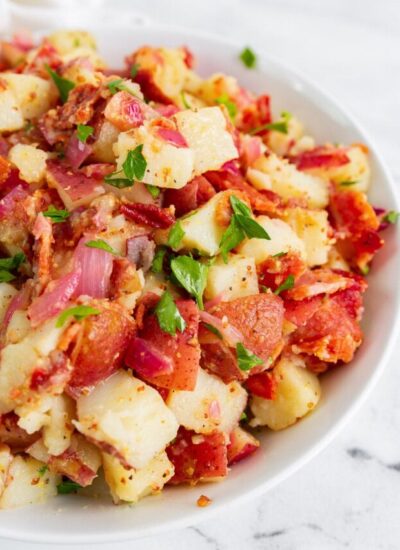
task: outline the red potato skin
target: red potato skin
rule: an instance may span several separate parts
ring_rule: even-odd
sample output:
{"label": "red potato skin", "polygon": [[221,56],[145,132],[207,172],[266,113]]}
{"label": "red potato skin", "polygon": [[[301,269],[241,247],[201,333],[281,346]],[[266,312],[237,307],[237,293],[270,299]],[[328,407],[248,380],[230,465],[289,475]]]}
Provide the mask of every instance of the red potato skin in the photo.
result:
{"label": "red potato skin", "polygon": [[185,390],[189,391],[193,390],[196,384],[197,377],[200,361],[200,345],[198,339],[199,313],[197,306],[192,300],[179,300],[175,302],[180,312],[186,323],[186,327],[183,332],[177,331],[175,337],[161,330],[156,317],[153,313],[144,317],[142,321],[142,327],[137,335],[141,338],[150,342],[162,353],[173,360],[174,368],[173,373],[151,377],[146,377],[145,381],[157,387],[170,389]]}
{"label": "red potato skin", "polygon": [[24,450],[34,443],[40,436],[40,433],[29,434],[22,428],[18,426],[18,416],[13,412],[11,412],[0,416],[0,443],[3,443],[7,445],[14,451],[20,451]]}
{"label": "red potato skin", "polygon": [[230,441],[227,447],[228,467],[246,458],[255,452],[260,447],[260,442],[255,437],[238,426],[230,433]]}
{"label": "red potato skin", "polygon": [[267,399],[271,400],[275,399],[278,382],[272,371],[263,371],[265,372],[258,373],[251,376],[247,379],[244,385],[247,391],[254,395]]}
{"label": "red potato skin", "polygon": [[133,319],[123,307],[116,303],[94,302],[90,305],[102,312],[98,315],[89,316],[81,322],[81,329],[71,355],[73,371],[66,391],[75,398],[88,388],[90,388],[105,379],[122,366],[124,354],[129,343],[135,332],[136,326]]}
{"label": "red potato skin", "polygon": [[[229,323],[242,333],[244,338],[243,344],[246,348],[266,362],[273,356],[282,343],[282,333],[284,310],[282,299],[271,293],[265,293],[237,299],[229,302],[222,302],[209,312],[221,319],[226,316]],[[241,371],[237,364],[236,353],[234,349],[229,349],[221,340],[217,340],[211,344],[206,343],[202,344],[202,364],[217,375],[225,382],[236,380],[243,380],[251,373]],[[255,373],[265,369],[265,364],[253,368],[251,372]]]}
{"label": "red potato skin", "polygon": [[214,432],[208,435],[199,435],[194,432],[185,429],[181,427],[175,440],[167,447],[166,451],[169,459],[174,465],[175,473],[173,477],[168,483],[174,485],[186,483],[194,485],[201,481],[206,481],[212,478],[221,478],[227,476],[228,470],[227,447],[224,434],[220,432]]}
{"label": "red potato skin", "polygon": [[48,462],[49,468],[55,472],[66,476],[83,487],[91,485],[98,472],[94,471],[83,462],[78,452],[67,449],[65,452],[58,456],[51,456]]}

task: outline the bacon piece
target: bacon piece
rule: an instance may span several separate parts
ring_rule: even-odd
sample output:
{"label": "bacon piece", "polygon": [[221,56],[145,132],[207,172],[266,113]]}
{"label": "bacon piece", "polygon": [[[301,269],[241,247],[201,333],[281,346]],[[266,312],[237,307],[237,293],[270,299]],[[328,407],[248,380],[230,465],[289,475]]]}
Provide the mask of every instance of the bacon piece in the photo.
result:
{"label": "bacon piece", "polygon": [[36,240],[35,247],[35,254],[37,266],[37,275],[42,286],[45,286],[49,281],[52,263],[52,245],[54,241],[51,222],[48,218],[44,217],[42,213],[39,213],[34,224],[32,232]]}
{"label": "bacon piece", "polygon": [[[200,346],[198,340],[199,314],[198,308],[192,300],[177,300],[176,305],[186,324],[186,328],[182,333],[177,329],[175,337],[161,330],[156,315],[152,314],[143,317],[142,326],[138,333],[140,338],[153,344],[155,348],[173,362],[173,373],[156,376],[145,376],[141,373],[144,379],[157,387],[190,391],[194,389],[196,383],[200,360]],[[129,350],[126,359],[128,365],[135,370],[135,363],[129,360]],[[147,303],[154,306],[154,299],[151,294]]]}
{"label": "bacon piece", "polygon": [[89,304],[102,313],[86,317],[81,323],[81,330],[76,343],[70,355],[73,366],[71,378],[68,385],[67,392],[75,398],[85,391],[111,375],[115,371],[122,366],[124,356],[128,345],[135,332],[135,323],[133,319],[123,307],[116,303],[110,303],[102,301],[94,301]]}
{"label": "bacon piece", "polygon": [[311,150],[306,151],[290,159],[294,162],[299,170],[309,170],[315,168],[329,168],[341,166],[350,162],[346,148],[339,148],[327,145],[317,147]]}
{"label": "bacon piece", "polygon": [[189,483],[193,486],[200,481],[206,481],[210,478],[219,478],[224,477],[228,474],[227,465],[227,448],[224,434],[220,432],[214,432],[208,435],[198,435],[181,427],[175,440],[168,446],[166,450],[169,460],[173,463],[175,471],[174,475],[168,483],[174,485],[185,483]]}
{"label": "bacon piece", "polygon": [[259,284],[271,289],[274,291],[286,280],[289,275],[293,275],[295,282],[300,278],[306,270],[306,265],[298,253],[294,252],[289,252],[280,257],[269,257],[257,267]]}
{"label": "bacon piece", "polygon": [[376,252],[383,246],[384,242],[378,234],[379,228],[379,220],[373,208],[368,202],[367,198],[364,193],[356,190],[340,190],[332,192],[329,205],[333,226],[336,232],[336,237],[341,245],[342,251],[346,259],[362,271],[366,269]]}
{"label": "bacon piece", "polygon": [[319,295],[299,300],[295,300],[285,299],[284,303],[285,309],[285,319],[290,322],[297,326],[304,326],[308,321],[316,312],[320,308],[323,301],[323,295]]}
{"label": "bacon piece", "polygon": [[70,377],[71,371],[71,366],[65,354],[61,351],[57,350],[53,350],[49,356],[49,360],[45,366],[38,367],[32,372],[29,385],[30,389],[36,392],[50,388],[64,388]]}
{"label": "bacon piece", "polygon": [[350,316],[345,308],[338,304],[336,300],[330,299],[324,301],[312,317],[302,326],[289,336],[292,349],[295,353],[304,353],[310,355],[315,355],[319,360],[331,363],[335,363],[339,361],[350,362],[352,359],[356,350],[362,342],[362,332],[357,322]]}
{"label": "bacon piece", "polygon": [[138,224],[146,225],[155,228],[160,228],[165,229],[171,226],[175,222],[175,218],[168,209],[163,209],[153,204],[135,203],[130,203],[121,205],[121,211],[125,217],[133,221]]}
{"label": "bacon piece", "polygon": [[7,159],[2,156],[0,156],[0,186],[3,186],[4,182],[6,182],[10,174],[11,170],[11,164]]}
{"label": "bacon piece", "polygon": [[[237,121],[236,126],[241,132],[248,133],[263,125],[271,123],[272,119],[271,115],[270,98],[268,95],[261,95],[246,106],[245,106],[240,115],[238,122]],[[269,130],[260,130],[256,135],[265,135]]]}
{"label": "bacon piece", "polygon": [[198,176],[189,182],[181,189],[167,189],[164,194],[164,205],[167,206],[175,205],[175,214],[179,217],[189,212],[194,210],[212,198],[215,194],[214,188],[206,178],[202,176]]}
{"label": "bacon piece", "polygon": [[121,131],[126,131],[138,127],[144,123],[144,116],[141,104],[146,105],[126,91],[120,91],[113,95],[107,104],[104,113],[105,118]]}
{"label": "bacon piece", "polygon": [[19,417],[13,412],[0,415],[0,442],[9,445],[14,452],[24,450],[36,441],[40,437],[40,433],[29,434],[22,428],[18,426]]}
{"label": "bacon piece", "polygon": [[184,61],[186,65],[189,69],[193,69],[195,65],[195,58],[193,52],[185,45],[181,47],[181,48],[184,54]]}
{"label": "bacon piece", "polygon": [[105,176],[112,174],[115,170],[115,166],[110,163],[96,163],[90,164],[82,167],[81,172],[85,174],[86,177],[101,180],[103,180]]}
{"label": "bacon piece", "polygon": [[293,288],[287,291],[285,295],[285,299],[297,300],[301,300],[321,294],[331,294],[354,286],[354,281],[352,278],[329,269],[320,268],[322,269],[309,270],[302,275],[296,282]]}
{"label": "bacon piece", "polygon": [[[282,344],[282,333],[284,309],[281,298],[271,293],[265,293],[241,298],[228,302],[223,302],[212,309],[212,314],[221,319],[226,318],[228,323],[232,325],[243,335],[243,346],[266,362],[273,356]],[[251,373],[239,370],[235,349],[228,347],[225,342],[219,340],[214,343],[203,343],[201,331],[199,335],[202,349],[202,364],[209,370],[215,373],[225,382],[229,382],[233,380],[244,380]],[[252,367],[251,374],[265,370],[265,364]]]}
{"label": "bacon piece", "polygon": [[278,381],[274,375],[273,371],[266,371],[252,375],[245,381],[244,385],[247,391],[254,395],[261,397],[265,399],[273,400],[276,396],[276,392]]}
{"label": "bacon piece", "polygon": [[21,207],[22,203],[29,195],[26,184],[20,184],[15,187],[3,197],[0,201],[0,219],[5,218],[16,217],[16,211]]}

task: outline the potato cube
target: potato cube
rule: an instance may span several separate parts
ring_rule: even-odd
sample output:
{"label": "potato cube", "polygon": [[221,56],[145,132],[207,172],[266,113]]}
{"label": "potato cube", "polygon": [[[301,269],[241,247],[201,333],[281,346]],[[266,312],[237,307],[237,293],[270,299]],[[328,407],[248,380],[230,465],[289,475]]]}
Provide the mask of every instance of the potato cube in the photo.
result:
{"label": "potato cube", "polygon": [[78,430],[99,446],[106,450],[113,449],[114,453],[126,464],[134,468],[142,468],[175,437],[178,427],[178,423],[158,392],[143,382],[135,378],[125,371],[119,371],[106,380],[99,383],[89,395],[80,397],[77,402],[78,422],[73,421]]}
{"label": "potato cube", "polygon": [[37,76],[29,74],[1,73],[1,79],[6,81],[9,87],[16,99],[17,104],[21,111],[22,116],[25,120],[36,119],[46,112],[55,102],[57,94],[51,82]]}
{"label": "potato cube", "polygon": [[95,52],[97,48],[95,39],[91,33],[85,31],[75,30],[60,30],[62,31],[57,31],[47,36],[46,40],[52,44],[59,54],[63,55],[80,48],[88,49]]}
{"label": "potato cube", "polygon": [[45,176],[46,164],[46,160],[48,156],[46,152],[31,145],[17,144],[10,149],[8,157],[11,162],[18,168],[22,179],[29,183],[41,183]]}
{"label": "potato cube", "polygon": [[212,299],[221,294],[223,295],[225,301],[230,301],[238,298],[256,294],[259,292],[257,275],[254,258],[244,256],[237,254],[230,254],[226,265],[221,258],[211,265],[209,269],[207,283],[205,290],[205,295],[206,299]]}
{"label": "potato cube", "polygon": [[24,118],[22,112],[15,96],[10,87],[3,79],[3,73],[1,73],[0,84],[0,132],[8,132],[21,129],[24,125]]}
{"label": "potato cube", "polygon": [[276,390],[276,397],[272,400],[254,396],[250,399],[250,406],[254,416],[250,423],[252,427],[261,426],[267,426],[273,430],[281,430],[291,425],[314,409],[320,398],[321,390],[319,380],[316,375],[305,368],[305,363],[301,358],[293,356],[282,358],[274,370],[278,383]]}
{"label": "potato cube", "polygon": [[0,443],[0,498],[4,490],[7,479],[8,470],[10,465],[13,458],[10,449],[6,444]]}
{"label": "potato cube", "polygon": [[0,322],[2,322],[5,314],[10,303],[12,299],[18,292],[15,287],[10,284],[5,282],[1,282],[0,285]]}
{"label": "potato cube", "polygon": [[230,433],[238,422],[247,402],[247,394],[243,387],[236,381],[225,384],[216,376],[209,374],[204,369],[199,369],[198,377],[195,389],[191,391],[172,390],[169,395],[167,403],[181,425],[198,433],[205,434],[211,433],[215,430]]}

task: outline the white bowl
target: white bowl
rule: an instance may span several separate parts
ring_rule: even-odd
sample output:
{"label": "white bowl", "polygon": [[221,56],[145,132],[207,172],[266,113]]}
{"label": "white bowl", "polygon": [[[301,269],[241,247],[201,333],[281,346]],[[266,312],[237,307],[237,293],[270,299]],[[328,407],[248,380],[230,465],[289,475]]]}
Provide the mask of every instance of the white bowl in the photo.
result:
{"label": "white bowl", "polygon": [[[53,543],[98,543],[131,539],[186,526],[206,519],[232,504],[245,501],[267,491],[289,476],[325,447],[366,397],[382,371],[395,339],[399,317],[400,279],[399,228],[392,227],[385,232],[386,245],[376,258],[372,272],[368,279],[370,288],[366,296],[366,307],[364,320],[365,342],[350,365],[334,369],[323,378],[323,398],[317,409],[308,417],[289,429],[276,433],[265,431],[261,436],[261,449],[251,458],[235,466],[225,482],[194,487],[169,488],[161,495],[144,499],[136,507],[114,506],[108,501],[100,501],[71,496],[54,498],[46,504],[26,508],[0,512],[0,537],[29,541]],[[197,56],[199,72],[204,75],[219,71],[237,76],[244,86],[260,93],[271,93],[274,110],[277,114],[283,109],[295,113],[304,122],[307,129],[320,142],[331,140],[345,143],[362,142],[370,146],[373,174],[373,184],[370,195],[373,204],[396,210],[400,209],[394,185],[383,162],[363,130],[341,106],[308,80],[280,63],[258,52],[259,66],[258,70],[247,70],[237,59],[241,47],[217,38],[154,25],[132,28],[127,17],[121,27],[95,30],[101,52],[114,67],[120,66],[123,56],[142,44],[164,45],[173,46],[187,44]],[[195,501],[203,492],[214,501],[208,508],[198,508]]]}

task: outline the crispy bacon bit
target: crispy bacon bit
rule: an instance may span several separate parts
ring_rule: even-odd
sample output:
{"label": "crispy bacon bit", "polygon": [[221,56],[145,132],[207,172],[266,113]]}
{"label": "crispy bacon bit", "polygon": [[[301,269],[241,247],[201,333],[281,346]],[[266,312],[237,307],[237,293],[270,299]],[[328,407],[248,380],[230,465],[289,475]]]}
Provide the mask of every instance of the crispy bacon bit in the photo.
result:
{"label": "crispy bacon bit", "polygon": [[0,185],[2,186],[9,176],[11,171],[11,164],[7,159],[2,156],[0,156]]}
{"label": "crispy bacon bit", "polygon": [[228,465],[230,466],[246,458],[255,452],[260,447],[260,442],[255,437],[238,426],[230,434],[230,441],[227,448],[228,460]]}
{"label": "crispy bacon bit", "polygon": [[89,178],[93,178],[99,180],[103,180],[105,176],[109,175],[115,171],[115,166],[110,163],[96,163],[87,165],[82,168],[81,172],[85,174],[85,176]]}
{"label": "crispy bacon bit", "polygon": [[257,267],[259,282],[262,285],[273,290],[273,291],[285,281],[289,275],[292,275],[296,281],[301,277],[306,270],[306,265],[298,253],[294,252],[290,252],[280,257],[270,257]]}
{"label": "crispy bacon bit", "polygon": [[322,294],[331,294],[351,287],[354,285],[354,281],[347,273],[343,275],[328,269],[316,269],[312,271],[310,269],[302,275],[296,282],[294,287],[286,292],[285,299],[300,300]]}
{"label": "crispy bacon bit", "polygon": [[14,452],[24,450],[36,441],[40,437],[40,433],[29,434],[22,428],[18,426],[18,417],[13,411],[6,414],[0,415],[0,442],[10,446]]}
{"label": "crispy bacon bit", "polygon": [[35,255],[37,259],[37,275],[42,286],[45,286],[49,281],[52,263],[52,245],[54,241],[51,221],[45,217],[40,212],[36,219],[32,232],[36,240],[35,247]]}
{"label": "crispy bacon bit", "polygon": [[251,376],[247,379],[244,385],[247,390],[252,394],[261,397],[265,399],[273,400],[276,396],[276,392],[278,381],[274,375],[273,371],[265,371]]}
{"label": "crispy bacon bit", "polygon": [[212,503],[212,499],[211,499],[205,495],[201,495],[197,500],[197,502],[196,502],[198,507],[205,507],[211,504]]}
{"label": "crispy bacon bit", "polygon": [[181,49],[184,54],[184,61],[186,65],[189,69],[193,69],[195,64],[195,60],[194,55],[190,49],[185,45],[181,47]]}
{"label": "crispy bacon bit", "polygon": [[166,189],[164,196],[164,205],[166,206],[175,205],[175,214],[179,217],[197,208],[212,198],[215,194],[214,188],[206,178],[202,176],[198,176],[189,182],[181,189]]}
{"label": "crispy bacon bit", "polygon": [[301,300],[291,300],[285,299],[284,303],[285,309],[285,319],[297,326],[304,326],[308,321],[316,312],[320,307],[322,303],[323,299],[323,295],[318,295],[310,298],[306,298]]}
{"label": "crispy bacon bit", "polygon": [[158,228],[165,229],[171,226],[175,222],[175,218],[168,209],[163,209],[153,204],[133,203],[121,205],[121,211],[125,216],[127,218],[139,224],[149,226],[153,228]]}
{"label": "crispy bacon bit", "polygon": [[[239,130],[246,133],[250,132],[263,125],[271,123],[272,119],[271,115],[270,98],[268,95],[261,95],[246,106],[244,108],[241,113],[240,118],[236,125]],[[269,130],[260,130],[257,135],[265,135]]]}
{"label": "crispy bacon bit", "polygon": [[70,377],[71,371],[71,366],[65,354],[60,351],[52,351],[50,355],[48,365],[46,365],[47,368],[43,367],[39,367],[33,371],[30,381],[30,389],[34,391],[38,391],[50,388],[60,388],[62,390]]}
{"label": "crispy bacon bit", "polygon": [[14,210],[21,205],[22,201],[28,196],[28,192],[25,185],[19,184],[4,196],[0,201],[0,219],[4,218],[8,218],[14,214]]}
{"label": "crispy bacon bit", "polygon": [[169,460],[173,463],[175,471],[173,478],[168,483],[174,485],[184,483],[196,484],[200,481],[205,481],[209,478],[225,477],[227,474],[227,451],[224,434],[220,432],[214,432],[208,435],[202,435],[200,441],[193,440],[196,434],[181,427],[175,440],[166,449]]}
{"label": "crispy bacon bit", "polygon": [[327,146],[320,146],[308,151],[306,151],[291,159],[296,165],[299,170],[308,170],[316,168],[329,168],[341,166],[350,162],[346,148],[338,148],[326,145]]}

